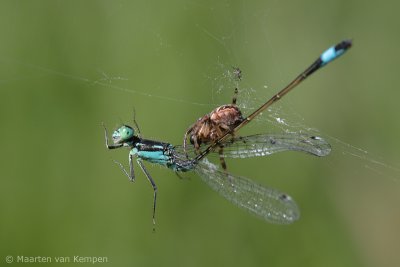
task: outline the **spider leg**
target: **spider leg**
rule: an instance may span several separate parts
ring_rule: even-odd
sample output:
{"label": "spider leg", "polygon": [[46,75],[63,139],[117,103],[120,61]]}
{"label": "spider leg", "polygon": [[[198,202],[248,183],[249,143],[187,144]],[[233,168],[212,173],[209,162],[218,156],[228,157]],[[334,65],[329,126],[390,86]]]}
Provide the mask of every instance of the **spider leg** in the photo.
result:
{"label": "spider leg", "polygon": [[225,172],[227,171],[227,167],[224,157],[223,152],[223,148],[224,147],[220,146],[218,151],[219,155],[220,163],[222,167]]}
{"label": "spider leg", "polygon": [[184,136],[183,142],[183,146],[186,157],[186,158],[190,158],[188,157],[187,148],[187,143],[188,135],[192,133],[193,129],[194,126],[192,125],[186,132]]}
{"label": "spider leg", "polygon": [[232,100],[232,104],[235,105],[236,105],[238,93],[238,88],[235,88],[234,93]]}
{"label": "spider leg", "polygon": [[194,136],[193,140],[195,149],[196,154],[197,153],[199,153],[200,148],[200,144],[198,142],[197,136]]}

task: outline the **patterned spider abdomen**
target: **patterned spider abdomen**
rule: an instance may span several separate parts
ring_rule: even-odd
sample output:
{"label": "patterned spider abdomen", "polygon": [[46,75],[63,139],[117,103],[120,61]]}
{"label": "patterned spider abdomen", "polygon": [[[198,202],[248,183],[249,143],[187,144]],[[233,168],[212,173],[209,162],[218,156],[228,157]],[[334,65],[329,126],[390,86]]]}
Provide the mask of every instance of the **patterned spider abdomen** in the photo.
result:
{"label": "patterned spider abdomen", "polygon": [[197,150],[202,143],[207,143],[212,142],[216,140],[225,134],[231,131],[239,124],[243,121],[242,113],[238,107],[234,104],[220,106],[215,109],[210,113],[198,119],[197,121],[187,132],[190,142],[194,145]]}

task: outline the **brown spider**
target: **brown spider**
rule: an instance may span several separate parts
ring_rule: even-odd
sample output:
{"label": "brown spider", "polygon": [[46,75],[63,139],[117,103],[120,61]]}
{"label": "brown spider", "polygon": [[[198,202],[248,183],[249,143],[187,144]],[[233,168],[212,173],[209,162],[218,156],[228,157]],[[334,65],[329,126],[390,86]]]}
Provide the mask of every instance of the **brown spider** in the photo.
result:
{"label": "brown spider", "polygon": [[[241,112],[239,108],[236,104],[238,90],[236,87],[232,101],[233,104],[223,105],[215,109],[210,113],[205,115],[197,120],[186,132],[184,138],[184,147],[185,153],[187,150],[187,140],[189,135],[189,140],[192,145],[194,145],[196,152],[199,152],[200,144],[207,144],[215,141],[226,134],[232,132],[235,127],[241,123],[244,119]],[[219,146],[219,151],[221,165],[225,171],[227,169],[226,164],[223,155],[223,147]]]}
{"label": "brown spider", "polygon": [[[243,118],[241,112],[236,104],[236,99],[238,91],[236,87],[234,96],[231,104],[221,106],[201,118],[186,131],[184,138],[184,149],[186,154],[186,145],[188,134],[190,141],[194,146],[198,155],[195,159],[196,161],[200,160],[217,147],[219,148],[221,164],[224,170],[226,170],[226,166],[223,155],[223,145],[227,138],[232,137],[236,131],[245,126],[261,113],[274,103],[278,101],[284,96],[308,77],[316,71],[340,56],[352,46],[351,40],[344,40],[325,51],[305,70],[287,85],[257,109],[245,118]],[[242,77],[242,73],[239,68],[235,67],[233,73],[236,79],[240,81]],[[214,142],[203,151],[200,153],[199,148],[202,143]]]}

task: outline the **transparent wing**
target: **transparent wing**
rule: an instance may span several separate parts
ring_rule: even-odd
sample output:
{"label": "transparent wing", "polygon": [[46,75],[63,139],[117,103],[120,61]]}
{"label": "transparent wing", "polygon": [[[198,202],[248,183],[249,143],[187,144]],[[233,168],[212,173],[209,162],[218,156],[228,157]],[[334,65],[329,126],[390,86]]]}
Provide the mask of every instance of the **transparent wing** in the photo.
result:
{"label": "transparent wing", "polygon": [[244,158],[260,156],[266,156],[277,152],[288,151],[299,151],[321,157],[328,155],[331,151],[331,147],[329,143],[322,138],[315,136],[303,135],[296,133],[285,133],[281,134],[263,134],[240,137],[235,137],[224,144],[224,157],[231,158]]}
{"label": "transparent wing", "polygon": [[216,165],[204,159],[195,168],[196,173],[201,177],[204,182],[231,202],[236,205],[248,211],[269,222],[279,224],[288,224],[292,223],[298,219],[300,215],[298,207],[294,200],[286,194],[270,188],[264,187],[244,177],[235,176],[226,172],[219,171]]}
{"label": "transparent wing", "polygon": [[[322,138],[317,136],[313,136],[296,133],[281,133],[277,134],[262,134],[240,137],[235,137],[223,143],[224,151],[224,158],[245,158],[261,156],[267,156],[277,152],[290,151],[298,151],[321,157],[328,155],[331,151],[331,147],[329,143]],[[190,158],[196,156],[193,146],[189,146],[187,152]],[[176,146],[175,151],[181,154],[185,154],[182,146]]]}

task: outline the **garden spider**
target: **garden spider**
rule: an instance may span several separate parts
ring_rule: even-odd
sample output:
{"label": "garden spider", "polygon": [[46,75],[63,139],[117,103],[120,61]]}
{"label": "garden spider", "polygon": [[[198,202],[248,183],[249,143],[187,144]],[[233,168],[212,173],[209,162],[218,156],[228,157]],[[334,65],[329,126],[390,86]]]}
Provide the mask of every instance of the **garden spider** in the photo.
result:
{"label": "garden spider", "polygon": [[[197,120],[186,132],[184,138],[184,150],[187,155],[187,139],[189,135],[190,143],[194,145],[197,155],[195,160],[200,160],[213,150],[218,148],[222,168],[226,171],[226,165],[223,154],[223,145],[228,139],[233,137],[238,130],[246,125],[262,112],[289,92],[316,71],[342,55],[352,46],[351,40],[344,40],[326,50],[306,69],[302,72],[284,88],[274,95],[251,114],[244,118],[243,117],[240,110],[236,104],[238,90],[236,87],[232,103],[233,104],[220,106]],[[238,68],[234,68],[234,74],[239,81],[243,72]],[[200,145],[203,144],[211,143],[206,149],[200,152]]]}
{"label": "garden spider", "polygon": [[[217,140],[223,136],[232,132],[235,128],[237,126],[242,123],[244,119],[240,110],[236,104],[238,89],[235,88],[233,99],[231,104],[221,106],[215,109],[211,112],[198,119],[186,132],[184,138],[184,151],[187,152],[187,140],[189,135],[189,141],[195,147],[195,151],[198,152],[201,144],[207,144],[210,142]],[[218,149],[221,165],[224,170],[227,169],[223,154],[223,147],[221,144]],[[238,68],[234,69],[238,71]]]}

